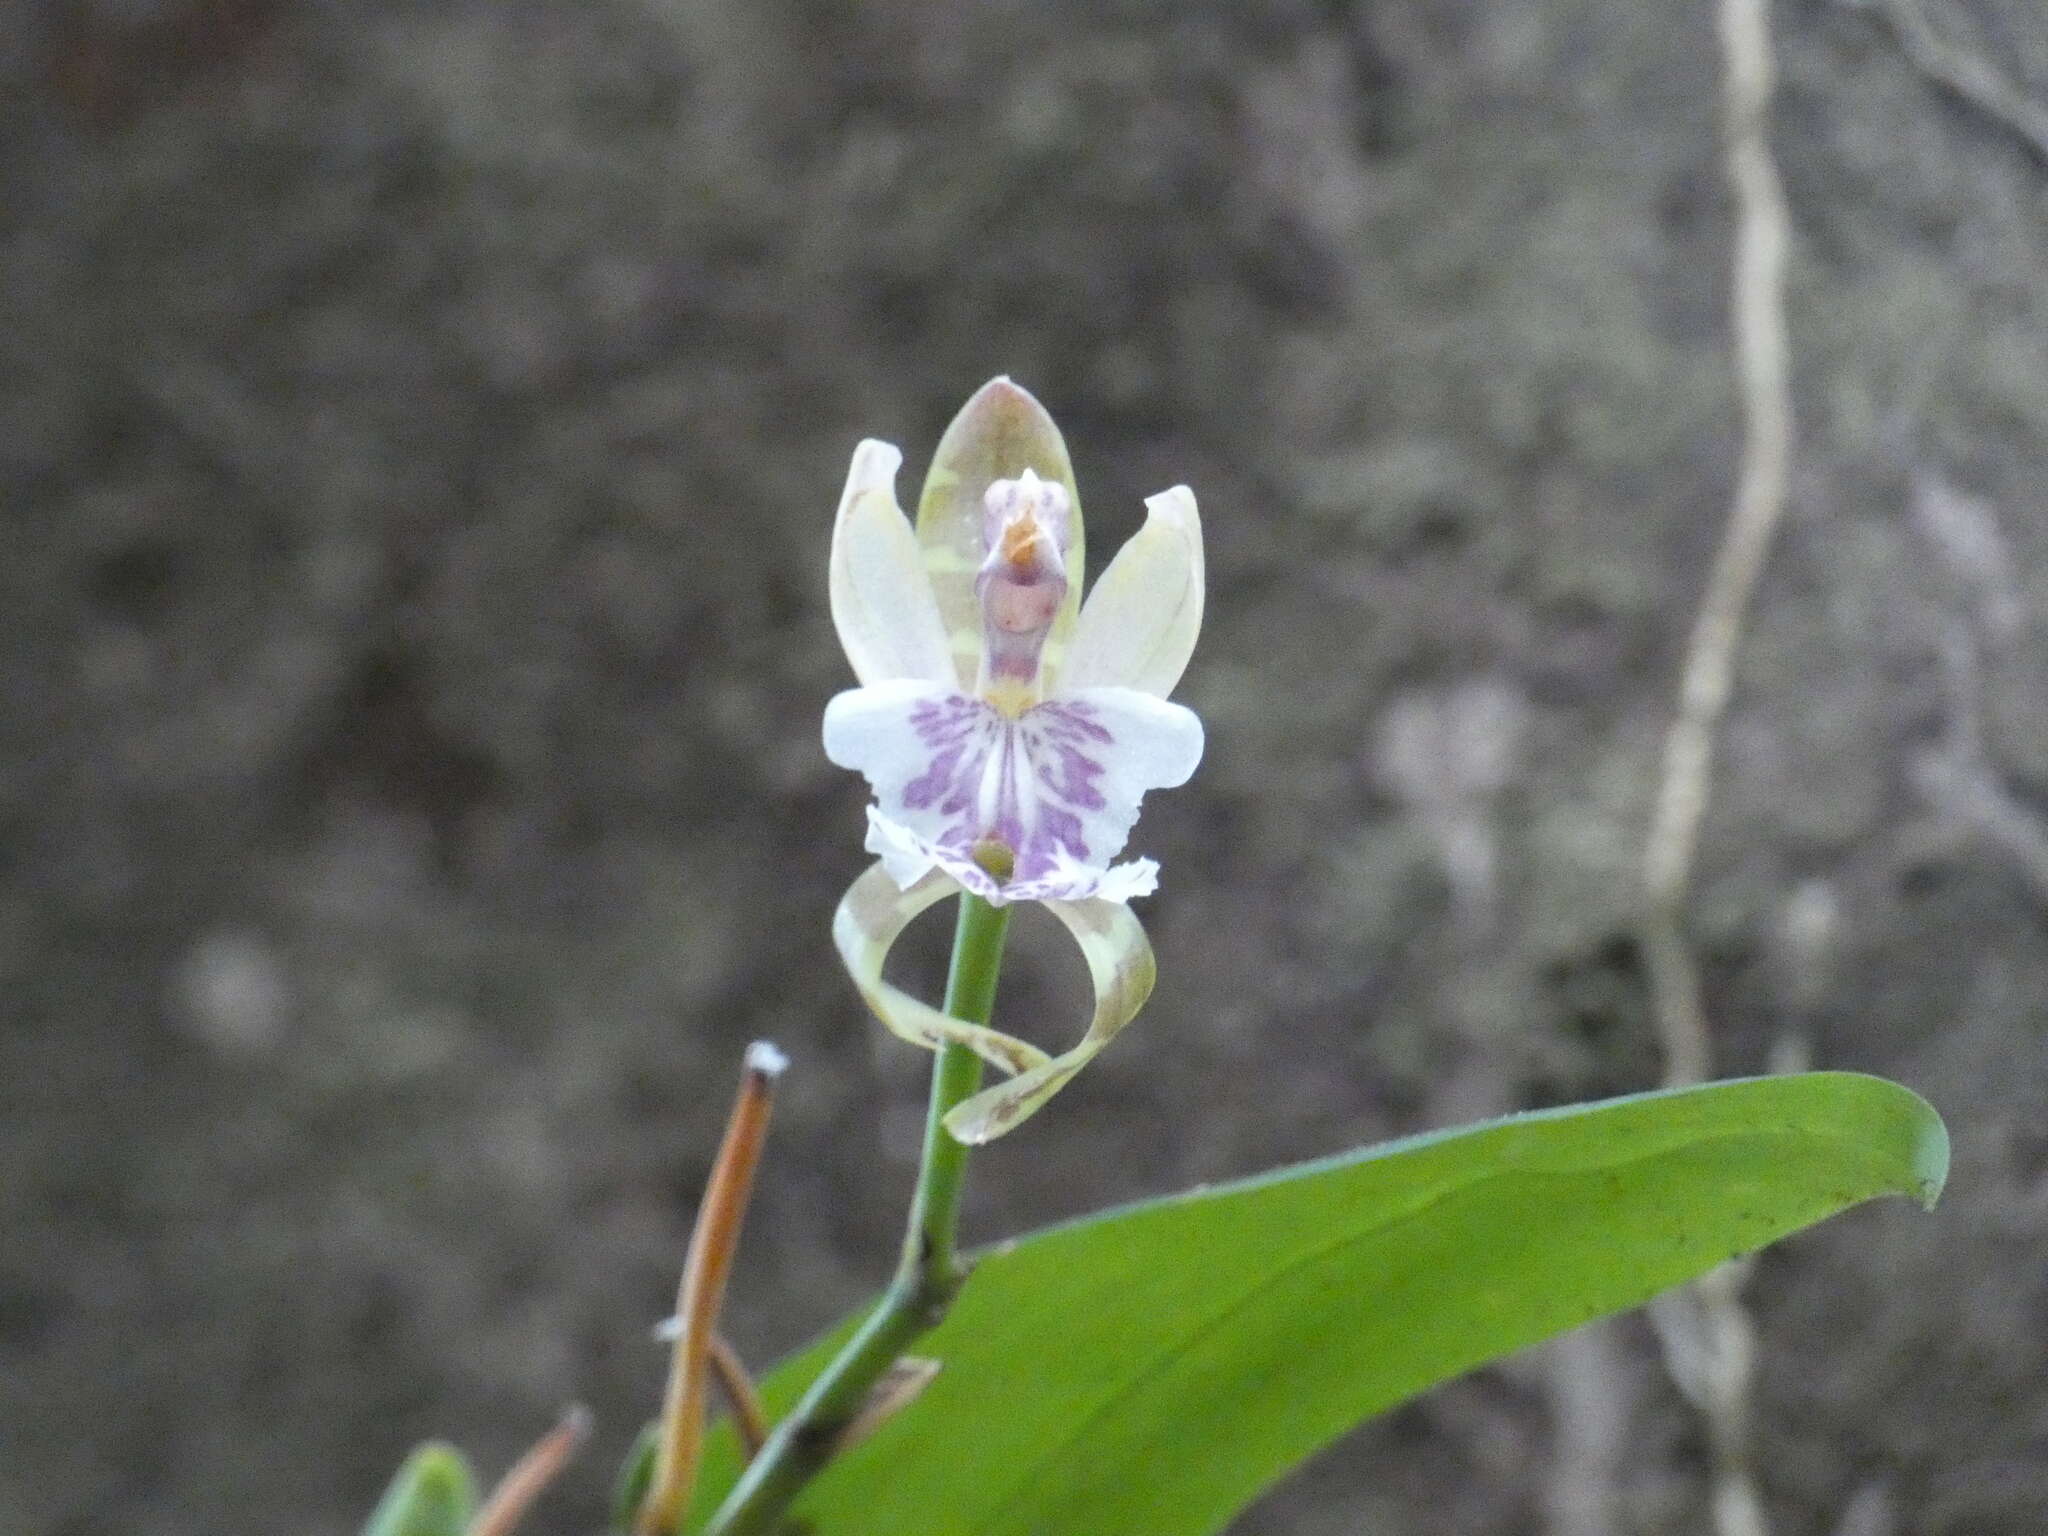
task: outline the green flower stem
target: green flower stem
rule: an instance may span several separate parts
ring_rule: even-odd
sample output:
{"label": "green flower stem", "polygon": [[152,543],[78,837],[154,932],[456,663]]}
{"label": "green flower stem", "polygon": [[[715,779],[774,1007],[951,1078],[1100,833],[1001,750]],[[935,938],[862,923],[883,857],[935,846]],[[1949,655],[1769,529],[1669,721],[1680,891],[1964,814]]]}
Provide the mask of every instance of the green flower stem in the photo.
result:
{"label": "green flower stem", "polygon": [[[957,1253],[958,1216],[968,1150],[944,1129],[943,1116],[980,1087],[982,1062],[964,1047],[949,1045],[935,1057],[921,1166],[899,1265],[883,1299],[769,1438],[703,1531],[703,1536],[767,1536],[805,1484],[828,1463],[877,1382],[914,1341],[941,1322],[968,1274]],[[1009,910],[962,893],[944,1007],[949,1016],[984,1025],[991,1016]]]}

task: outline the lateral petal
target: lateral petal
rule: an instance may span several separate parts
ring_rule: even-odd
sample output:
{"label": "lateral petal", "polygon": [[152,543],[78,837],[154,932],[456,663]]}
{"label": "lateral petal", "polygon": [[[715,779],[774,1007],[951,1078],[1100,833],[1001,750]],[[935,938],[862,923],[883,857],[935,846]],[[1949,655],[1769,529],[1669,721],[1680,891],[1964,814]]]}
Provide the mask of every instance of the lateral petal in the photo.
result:
{"label": "lateral petal", "polygon": [[955,1107],[945,1118],[946,1129],[964,1144],[980,1144],[1004,1135],[1035,1113],[1114,1038],[1138,1013],[1151,992],[1156,976],[1156,961],[1143,929],[1128,907],[1117,901],[1088,900],[1076,902],[1050,901],[1045,904],[1077,940],[1088,966],[1095,998],[1094,1014],[1082,1039],[1067,1052],[974,1095]]}
{"label": "lateral petal", "polygon": [[936,681],[953,677],[951,647],[916,536],[895,498],[894,481],[903,456],[892,444],[868,438],[856,448],[834,526],[829,567],[830,604],[837,633],[857,678],[864,684],[907,678]]}
{"label": "lateral petal", "polygon": [[1186,668],[1201,626],[1205,597],[1205,564],[1197,502],[1187,486],[1178,486],[1147,499],[1148,521],[1120,550],[1083,605],[1071,645],[1053,685],[1062,691],[1107,685],[1128,687],[1162,698],[1168,696]]}
{"label": "lateral petal", "polygon": [[890,1031],[908,1042],[936,1051],[948,1044],[961,1044],[1006,1074],[1029,1074],[1049,1064],[1046,1052],[994,1029],[953,1019],[881,979],[889,951],[913,918],[960,888],[942,872],[934,871],[905,891],[879,863],[860,876],[842,898],[833,921],[833,940],[845,967],[872,1012]]}

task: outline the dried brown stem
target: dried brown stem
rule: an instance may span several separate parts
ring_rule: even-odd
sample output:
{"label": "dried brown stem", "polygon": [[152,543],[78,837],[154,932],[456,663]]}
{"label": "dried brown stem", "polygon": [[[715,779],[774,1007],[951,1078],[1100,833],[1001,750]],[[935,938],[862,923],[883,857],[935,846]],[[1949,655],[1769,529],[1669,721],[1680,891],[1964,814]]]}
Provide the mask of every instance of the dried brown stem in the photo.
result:
{"label": "dried brown stem", "polygon": [[541,1493],[556,1479],[589,1434],[590,1414],[579,1404],[568,1409],[554,1429],[540,1439],[506,1473],[468,1525],[466,1536],[510,1536]]}
{"label": "dried brown stem", "polygon": [[758,1453],[766,1439],[769,1428],[764,1409],[752,1379],[735,1349],[723,1335],[714,1331],[711,1335],[708,1359],[713,1373],[733,1415],[736,1430],[748,1461]]}
{"label": "dried brown stem", "polygon": [[653,1477],[636,1524],[638,1536],[669,1536],[676,1530],[694,1482],[702,1452],[708,1387],[712,1364],[714,1331],[768,1127],[775,1082],[788,1063],[780,1051],[763,1041],[748,1049],[742,1081],[721,1148],[713,1166],[684,1263],[675,1310],[677,1330]]}

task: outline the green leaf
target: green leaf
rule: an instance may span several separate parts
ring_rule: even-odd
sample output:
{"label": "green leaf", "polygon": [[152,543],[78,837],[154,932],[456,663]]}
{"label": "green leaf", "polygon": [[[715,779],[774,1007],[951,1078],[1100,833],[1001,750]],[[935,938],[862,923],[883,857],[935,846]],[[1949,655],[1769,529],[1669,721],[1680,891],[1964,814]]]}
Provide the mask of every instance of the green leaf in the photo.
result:
{"label": "green leaf", "polygon": [[[947,1321],[916,1347],[945,1365],[921,1400],[821,1475],[795,1507],[816,1536],[1043,1536],[1197,1536],[1218,1530],[1264,1487],[1350,1426],[1450,1377],[1648,1297],[1862,1200],[1897,1193],[1931,1205],[1946,1178],[1948,1141],[1939,1116],[1913,1093],[1877,1078],[1825,1073],[1720,1083],[1543,1112],[1379,1146],[1238,1183],[1109,1212],[986,1253]],[[783,1411],[829,1355],[830,1339],[782,1366],[765,1384],[770,1411]],[[737,1475],[729,1431],[713,1445],[695,1517],[704,1519]]]}
{"label": "green leaf", "polygon": [[652,1421],[645,1425],[631,1446],[616,1478],[612,1497],[611,1524],[618,1532],[631,1532],[652,1483],[659,1449],[660,1421]]}
{"label": "green leaf", "polygon": [[461,1536],[476,1510],[477,1499],[473,1475],[460,1452],[444,1443],[430,1442],[416,1449],[399,1470],[365,1527],[362,1536]]}

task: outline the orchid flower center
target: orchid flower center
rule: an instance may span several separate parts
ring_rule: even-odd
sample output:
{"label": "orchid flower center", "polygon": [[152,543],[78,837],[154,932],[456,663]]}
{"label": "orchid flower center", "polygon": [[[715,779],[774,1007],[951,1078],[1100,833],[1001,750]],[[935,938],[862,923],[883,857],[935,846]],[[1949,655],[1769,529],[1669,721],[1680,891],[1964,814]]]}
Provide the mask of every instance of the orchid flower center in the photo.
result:
{"label": "orchid flower center", "polygon": [[983,543],[986,555],[974,582],[984,630],[983,666],[978,692],[1012,716],[1038,701],[1040,668],[1045,642],[1069,589],[1064,560],[1069,540],[1070,501],[1063,484],[1044,480],[1027,468],[1018,479],[993,481],[984,496]]}

